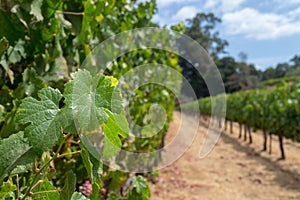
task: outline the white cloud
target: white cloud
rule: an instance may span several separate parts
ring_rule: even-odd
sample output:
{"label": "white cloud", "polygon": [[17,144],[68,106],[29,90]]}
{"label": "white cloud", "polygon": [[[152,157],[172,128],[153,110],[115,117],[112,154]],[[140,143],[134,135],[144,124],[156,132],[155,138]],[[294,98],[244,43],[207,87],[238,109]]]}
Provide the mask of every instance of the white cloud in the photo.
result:
{"label": "white cloud", "polygon": [[287,0],[284,2],[291,4],[299,4],[300,2],[300,0]]}
{"label": "white cloud", "polygon": [[231,11],[236,9],[240,7],[240,5],[246,0],[222,0],[222,10],[225,12]]}
{"label": "white cloud", "polygon": [[280,0],[274,0],[276,3],[288,5],[293,4],[299,4],[300,2],[300,0],[284,0],[286,1]]}
{"label": "white cloud", "polygon": [[278,11],[288,9],[295,8],[295,7],[300,5],[300,0],[272,0],[271,2],[265,1],[261,1],[264,2],[264,5],[268,6],[272,5],[274,11]]}
{"label": "white cloud", "polygon": [[158,6],[162,7],[174,4],[174,3],[179,4],[185,4],[193,2],[196,2],[200,0],[184,0],[186,1],[180,0],[157,0],[157,2]]}
{"label": "white cloud", "polygon": [[168,10],[160,14],[157,14],[153,16],[153,21],[161,25],[162,26],[166,25],[168,26],[176,24],[181,21],[186,21],[184,20],[189,19],[195,17],[196,14],[202,10],[198,9],[194,6],[184,6],[172,15],[170,11],[171,10]]}
{"label": "white cloud", "polygon": [[236,12],[228,13],[224,14],[222,18],[226,33],[229,35],[244,35],[248,38],[252,38],[260,40],[265,39],[274,39],[285,36],[289,36],[295,34],[300,33],[300,21],[295,20],[295,18],[288,14],[284,15],[277,14],[273,13],[262,13],[254,9],[250,8],[245,8]]}
{"label": "white cloud", "polygon": [[185,19],[189,19],[194,17],[195,16],[197,12],[200,12],[195,8],[197,7],[191,6],[185,6],[183,7],[171,18],[175,21],[184,21]]}
{"label": "white cloud", "polygon": [[297,8],[287,13],[287,16],[291,18],[296,19],[300,17],[300,7]]}
{"label": "white cloud", "polygon": [[219,1],[220,0],[207,0],[204,6],[204,8],[209,9],[211,9],[217,6]]}
{"label": "white cloud", "polygon": [[209,9],[213,11],[216,10],[216,11],[227,12],[235,10],[239,8],[241,4],[245,2],[245,0],[207,0],[204,6],[204,8]]}

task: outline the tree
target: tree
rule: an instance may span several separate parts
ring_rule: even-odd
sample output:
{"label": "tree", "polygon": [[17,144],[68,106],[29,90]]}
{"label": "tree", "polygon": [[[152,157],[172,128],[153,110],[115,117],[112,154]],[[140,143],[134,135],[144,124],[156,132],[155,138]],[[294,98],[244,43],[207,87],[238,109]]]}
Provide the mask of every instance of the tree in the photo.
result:
{"label": "tree", "polygon": [[233,92],[234,91],[251,89],[256,87],[258,79],[257,78],[258,73],[255,68],[254,65],[245,63],[246,62],[238,62],[236,63],[237,67],[236,70],[233,74],[228,77],[228,81],[225,82],[225,87],[227,87],[229,91]]}
{"label": "tree", "polygon": [[236,72],[236,70],[238,66],[238,64],[233,57],[228,56],[217,60],[215,62],[220,72],[224,83],[225,89],[226,92],[229,93],[236,91],[234,90],[227,85],[227,84],[230,80],[229,77]]}
{"label": "tree", "polygon": [[298,56],[299,55],[295,55],[291,60],[290,58],[290,62],[292,62],[292,66],[300,66],[300,55]]}
{"label": "tree", "polygon": [[291,59],[290,60],[291,63],[292,61],[292,65],[288,68],[287,69],[285,75],[288,76],[296,76],[300,75],[300,56],[296,55]]}
{"label": "tree", "polygon": [[248,55],[244,52],[240,52],[238,55],[239,58],[241,62],[246,62],[248,58]]}
{"label": "tree", "polygon": [[[213,59],[217,59],[220,54],[225,52],[224,48],[228,45],[227,41],[220,38],[219,36],[219,32],[215,30],[216,25],[222,21],[212,13],[207,14],[203,13],[198,13],[194,18],[186,20],[187,24],[186,30],[185,34],[189,36],[200,44],[208,53]],[[182,73],[185,78],[189,83],[195,92],[197,97],[197,98],[207,96],[210,94],[204,80],[201,76],[196,68],[194,67],[196,63],[189,63],[191,62],[182,58],[179,58],[179,64],[182,68]],[[182,87],[182,92],[188,96],[192,95],[188,92],[186,92],[186,88]],[[200,71],[207,66],[197,66]],[[179,46],[180,49],[180,43]]]}
{"label": "tree", "polygon": [[274,73],[275,77],[273,78],[281,78],[285,76],[287,71],[289,67],[289,64],[287,63],[281,63],[277,64],[277,65],[275,69],[275,75]]}
{"label": "tree", "polygon": [[290,62],[278,63],[275,68],[271,67],[267,68],[265,71],[261,72],[260,80],[264,81],[265,80],[273,79],[277,78],[281,78],[289,76],[295,76],[300,75],[300,56],[296,55],[294,57],[290,59]]}
{"label": "tree", "polygon": [[224,48],[228,45],[227,41],[220,38],[219,36],[219,32],[215,30],[216,25],[222,21],[218,18],[212,13],[207,14],[203,13],[199,13],[192,19],[187,19],[187,25],[186,34],[199,43],[209,54],[214,59],[216,59],[220,53],[225,53]]}

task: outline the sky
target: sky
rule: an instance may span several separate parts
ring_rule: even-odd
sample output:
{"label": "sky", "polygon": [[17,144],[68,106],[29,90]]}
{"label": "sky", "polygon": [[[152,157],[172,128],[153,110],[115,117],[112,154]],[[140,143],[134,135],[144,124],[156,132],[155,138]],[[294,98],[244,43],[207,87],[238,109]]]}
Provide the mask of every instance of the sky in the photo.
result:
{"label": "sky", "polygon": [[215,28],[219,32],[221,38],[226,40],[230,43],[225,49],[229,55],[239,60],[238,53],[243,52],[247,54],[247,62],[255,65],[257,69],[263,70],[270,66],[275,67],[279,63],[288,62],[295,55],[300,55],[300,0],[157,0],[158,11],[153,20],[163,26],[165,25],[170,26],[175,24],[188,18],[193,18],[198,12],[207,13],[212,12],[223,21]]}

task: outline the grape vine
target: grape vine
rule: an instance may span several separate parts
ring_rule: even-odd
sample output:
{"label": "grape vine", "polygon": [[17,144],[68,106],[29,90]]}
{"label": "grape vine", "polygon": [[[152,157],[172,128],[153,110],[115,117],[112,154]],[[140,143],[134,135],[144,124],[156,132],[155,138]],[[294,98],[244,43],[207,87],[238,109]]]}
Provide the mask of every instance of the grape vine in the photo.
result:
{"label": "grape vine", "polygon": [[[300,109],[299,105],[300,101],[300,87],[299,83],[284,83],[275,87],[271,88],[251,90],[238,92],[226,95],[227,102],[226,119],[230,124],[230,132],[232,132],[232,122],[237,122],[240,126],[240,132],[239,137],[242,137],[242,132],[244,132],[244,139],[249,138],[249,142],[252,143],[251,128],[255,131],[259,129],[262,130],[264,139],[263,146],[263,150],[267,151],[267,144],[268,134],[270,137],[274,135],[278,136],[279,145],[281,152],[281,159],[285,159],[286,156],[284,151],[283,138],[287,138],[300,142],[300,131],[299,127],[300,115]],[[199,103],[200,112],[204,115],[211,115],[211,101],[217,100],[218,96],[211,98],[206,98],[200,99],[198,103]],[[183,106],[183,110],[189,111],[193,111],[193,107],[198,105],[194,103],[189,103]],[[244,131],[242,130],[242,126],[244,126]],[[271,149],[269,149],[270,153]]]}
{"label": "grape vine", "polygon": [[[155,0],[144,1],[84,0],[48,1],[38,0],[22,1],[18,0],[2,3],[0,11],[0,25],[7,28],[0,29],[0,183],[0,199],[7,199],[120,199],[148,199],[151,195],[145,176],[118,170],[111,170],[102,163],[102,158],[113,158],[122,149],[139,152],[152,152],[162,147],[168,124],[159,125],[157,134],[151,138],[133,138],[132,135],[140,135],[142,130],[127,123],[129,117],[136,125],[143,126],[149,123],[146,119],[153,103],[161,105],[166,110],[166,123],[171,120],[175,97],[171,91],[155,84],[149,84],[135,89],[134,100],[128,106],[129,114],[125,112],[122,104],[123,98],[116,84],[122,75],[139,65],[154,62],[171,67],[180,72],[176,56],[162,50],[138,49],[121,56],[102,73],[92,73],[80,67],[93,49],[101,42],[118,33],[132,29],[148,26],[158,26],[150,21],[156,10]],[[99,139],[101,154],[89,142],[85,133],[96,131],[103,133]],[[148,166],[154,166],[160,157],[153,157]],[[172,75],[163,77],[174,81]]]}

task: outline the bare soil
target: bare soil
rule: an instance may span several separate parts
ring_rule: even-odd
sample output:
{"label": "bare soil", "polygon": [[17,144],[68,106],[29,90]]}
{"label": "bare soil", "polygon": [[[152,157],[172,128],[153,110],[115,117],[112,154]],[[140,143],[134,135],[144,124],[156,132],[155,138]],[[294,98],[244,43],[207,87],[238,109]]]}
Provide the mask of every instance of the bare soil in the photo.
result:
{"label": "bare soil", "polygon": [[[209,155],[203,159],[199,159],[199,151],[207,130],[207,122],[201,121],[197,136],[189,149],[176,161],[170,165],[160,170],[160,174],[155,183],[150,185],[151,191],[151,200],[186,200],[197,200],[201,199],[208,200],[258,200],[284,200],[289,199],[300,200],[300,144],[287,140],[284,141],[286,153],[286,160],[278,160],[280,154],[278,142],[277,138],[273,140],[273,152],[271,156],[268,152],[262,152],[263,136],[260,130],[253,134],[253,145],[238,138],[239,129],[237,124],[234,124],[234,133],[230,135],[229,130],[223,132],[215,147]],[[166,140],[171,141],[175,136],[180,125],[180,116],[193,118],[175,111],[173,118]]]}

